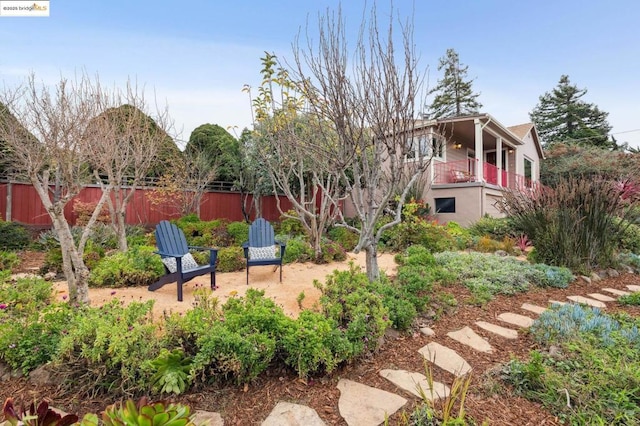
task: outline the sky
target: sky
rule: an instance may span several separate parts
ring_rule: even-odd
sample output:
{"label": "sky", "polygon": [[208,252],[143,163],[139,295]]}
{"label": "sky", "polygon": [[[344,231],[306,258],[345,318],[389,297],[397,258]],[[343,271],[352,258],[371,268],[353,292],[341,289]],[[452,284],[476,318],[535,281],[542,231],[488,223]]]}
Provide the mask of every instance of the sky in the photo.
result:
{"label": "sky", "polygon": [[[162,106],[167,105],[175,126],[177,141],[186,141],[194,128],[205,123],[217,124],[238,135],[244,127],[251,127],[250,97],[241,90],[246,83],[255,89],[260,83],[260,59],[266,50],[285,60],[292,60],[292,44],[298,34],[316,31],[319,15],[341,7],[348,31],[356,31],[373,2],[357,0],[262,0],[213,1],[209,0],[114,0],[106,1],[50,0],[48,17],[0,17],[0,84],[11,87],[21,83],[30,72],[46,84],[54,84],[62,77],[71,77],[82,71],[99,76],[102,83],[122,87],[129,78],[145,88],[147,98]],[[482,110],[507,126],[530,122],[528,114],[536,105],[540,96],[554,88],[563,74],[569,75],[571,82],[589,91],[582,99],[609,113],[608,119],[617,140],[640,148],[640,0],[549,0],[527,1],[499,0],[394,0],[393,5],[396,18],[413,20],[416,52],[432,86],[441,75],[437,70],[438,60],[451,47],[458,52],[483,106]],[[390,1],[377,1],[378,16],[385,25],[390,17]]]}

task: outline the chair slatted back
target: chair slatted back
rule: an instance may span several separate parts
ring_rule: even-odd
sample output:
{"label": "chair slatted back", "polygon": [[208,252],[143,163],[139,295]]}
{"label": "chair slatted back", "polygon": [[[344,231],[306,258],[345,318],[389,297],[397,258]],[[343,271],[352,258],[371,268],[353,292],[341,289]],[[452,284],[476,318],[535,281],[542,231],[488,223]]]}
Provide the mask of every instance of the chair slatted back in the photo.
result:
{"label": "chair slatted back", "polygon": [[157,226],[155,231],[156,243],[160,252],[179,254],[185,254],[189,251],[186,239],[184,234],[176,225],[166,221],[161,221]]}
{"label": "chair slatted back", "polygon": [[267,221],[263,218],[257,218],[251,225],[249,229],[249,247],[266,247],[275,245],[275,238],[273,226]]}

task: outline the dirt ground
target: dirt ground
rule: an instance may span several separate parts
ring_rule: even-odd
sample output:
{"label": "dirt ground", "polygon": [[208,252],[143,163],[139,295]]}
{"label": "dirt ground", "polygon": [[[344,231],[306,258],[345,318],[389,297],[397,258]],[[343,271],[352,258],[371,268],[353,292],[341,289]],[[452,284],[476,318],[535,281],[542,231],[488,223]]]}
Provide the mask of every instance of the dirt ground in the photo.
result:
{"label": "dirt ground", "polygon": [[[490,354],[476,352],[446,336],[447,332],[471,325],[477,321],[499,322],[496,318],[500,313],[511,312],[536,317],[520,307],[525,303],[547,306],[549,300],[566,300],[567,295],[586,295],[607,287],[625,290],[627,284],[640,285],[640,275],[623,274],[619,277],[591,284],[578,279],[567,289],[536,289],[512,296],[498,296],[484,306],[474,306],[462,303],[470,297],[466,287],[455,285],[440,290],[451,294],[459,302],[458,306],[436,318],[421,318],[419,322],[432,328],[437,335],[429,338],[418,332],[403,334],[388,332],[384,342],[376,354],[343,366],[330,374],[302,381],[291,371],[283,368],[270,368],[247,387],[230,384],[216,384],[194,388],[188,393],[170,400],[189,404],[193,409],[220,412],[226,425],[259,425],[280,400],[308,405],[315,410],[327,425],[347,425],[338,412],[340,394],[336,386],[341,377],[401,395],[409,400],[402,410],[389,418],[390,425],[404,424],[402,418],[409,415],[419,402],[379,375],[380,370],[389,368],[423,372],[426,368],[417,351],[432,340],[454,349],[466,359],[473,368],[471,385],[465,404],[466,412],[480,425],[483,421],[491,425],[556,425],[560,422],[543,407],[513,394],[507,386],[497,380],[497,373],[502,365],[514,357],[522,359],[538,346],[523,329],[518,340],[503,339],[482,331],[478,333],[488,339],[496,350]],[[313,286],[313,279],[322,280],[335,269],[348,269],[347,261],[325,265],[303,264],[284,265],[282,284],[278,282],[278,272],[269,266],[253,268],[250,273],[250,287],[246,285],[245,272],[218,274],[218,297],[223,300],[236,294],[243,295],[249,287],[262,289],[294,317],[299,311],[296,299],[301,290],[305,292],[304,307],[311,307],[320,294]],[[69,394],[64,394],[56,386],[38,387],[25,378],[15,378],[0,384],[0,400],[12,396],[19,402],[47,399],[55,406],[74,413],[99,412],[116,399],[107,395],[92,400]],[[152,293],[143,288],[91,290],[92,304],[100,304],[115,297],[126,301],[156,299],[156,313],[164,310],[181,311],[191,308],[195,286],[209,286],[208,278],[200,277],[185,286],[185,302],[177,302],[175,284]],[[379,259],[380,267],[392,276],[396,269],[392,255],[384,254]],[[640,307],[624,307],[615,302],[608,302],[606,312],[621,310],[640,317]],[[450,373],[433,366],[433,379],[451,385],[453,378]],[[364,255],[351,256],[356,263],[364,266]],[[67,291],[61,282],[58,288],[60,298]]]}
{"label": "dirt ground", "polygon": [[[349,254],[347,260],[330,264],[318,265],[311,263],[296,263],[283,266],[283,280],[279,283],[279,271],[273,266],[260,266],[250,268],[249,285],[246,284],[246,271],[216,274],[217,289],[214,294],[222,304],[229,298],[235,296],[243,296],[249,288],[264,290],[265,296],[271,298],[282,307],[286,314],[295,318],[300,312],[297,300],[298,295],[303,291],[305,296],[302,303],[302,308],[311,308],[318,300],[320,293],[313,285],[315,279],[323,283],[333,270],[348,270],[351,261],[365,269],[365,253]],[[113,300],[115,298],[127,302],[154,299],[154,316],[158,317],[165,312],[184,312],[192,308],[194,300],[194,290],[203,287],[210,288],[210,277],[206,275],[195,278],[183,286],[183,302],[177,302],[177,287],[176,283],[168,284],[154,292],[149,292],[146,287],[110,288],[90,288],[91,305],[98,306]],[[391,254],[382,254],[379,258],[379,267],[389,275],[396,275],[396,265]],[[67,284],[62,281],[53,285],[61,301],[68,293]]]}

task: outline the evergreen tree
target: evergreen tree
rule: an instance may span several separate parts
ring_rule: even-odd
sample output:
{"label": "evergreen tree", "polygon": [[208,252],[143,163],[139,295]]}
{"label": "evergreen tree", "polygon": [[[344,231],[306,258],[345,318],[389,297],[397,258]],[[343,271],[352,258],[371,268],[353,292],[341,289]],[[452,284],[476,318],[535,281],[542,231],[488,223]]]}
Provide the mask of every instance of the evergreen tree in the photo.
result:
{"label": "evergreen tree", "polygon": [[237,177],[238,162],[240,161],[240,150],[239,143],[229,132],[219,125],[206,123],[193,130],[184,152],[188,155],[194,152],[203,152],[209,159],[211,167],[217,168],[218,172],[217,180],[233,183]]}
{"label": "evergreen tree", "polygon": [[613,148],[613,142],[607,137],[611,127],[607,121],[608,112],[600,111],[596,105],[580,100],[588,91],[571,84],[567,75],[563,75],[560,79],[558,86],[551,91],[546,93],[539,98],[539,102],[530,114],[530,118],[535,124],[539,133],[543,140],[546,147],[557,142],[561,142],[606,148]]}
{"label": "evergreen tree", "polygon": [[435,119],[439,118],[465,115],[476,114],[483,105],[477,101],[480,93],[474,93],[472,89],[473,79],[467,80],[467,76],[468,66],[464,66],[460,63],[458,53],[453,49],[448,49],[445,56],[441,58],[439,62],[438,71],[444,70],[444,76],[428,94],[436,94],[432,102],[427,108],[427,114],[429,118]]}

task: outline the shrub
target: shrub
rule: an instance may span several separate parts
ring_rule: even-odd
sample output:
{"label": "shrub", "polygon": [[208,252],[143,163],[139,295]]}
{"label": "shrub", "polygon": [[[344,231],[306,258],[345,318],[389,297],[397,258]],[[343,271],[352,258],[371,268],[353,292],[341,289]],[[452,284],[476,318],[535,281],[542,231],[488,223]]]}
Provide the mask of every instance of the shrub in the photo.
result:
{"label": "shrub", "polygon": [[328,263],[334,261],[341,261],[346,259],[346,254],[345,250],[339,243],[325,240],[321,242],[321,258],[316,260],[316,262]]}
{"label": "shrub", "polygon": [[220,272],[230,272],[242,270],[245,268],[245,260],[243,251],[242,247],[224,247],[218,250],[218,262],[216,270]]}
{"label": "shrub", "polygon": [[127,252],[118,252],[106,257],[101,260],[91,272],[89,282],[90,286],[105,287],[146,286],[151,284],[164,274],[165,269],[158,255],[154,254],[155,248],[146,246],[131,247]]}
{"label": "shrub", "polygon": [[314,251],[310,244],[305,240],[301,237],[296,237],[288,240],[285,253],[283,260],[283,263],[306,262],[314,258]]}
{"label": "shrub", "polygon": [[618,302],[623,305],[627,305],[640,306],[640,292],[634,292],[634,293],[627,295],[622,296],[618,298]]}
{"label": "shrub", "polygon": [[632,212],[627,203],[621,196],[621,191],[614,183],[598,177],[593,177],[588,179],[572,178],[560,181],[555,189],[546,188],[540,189],[533,193],[506,193],[504,208],[518,228],[531,238],[536,248],[536,258],[542,263],[567,267],[573,270],[591,269],[596,266],[605,267],[614,264],[614,254],[624,230],[617,218],[626,219]]}
{"label": "shrub", "polygon": [[456,242],[453,236],[448,233],[445,227],[435,224],[419,218],[404,221],[386,231],[382,239],[386,247],[393,251],[401,251],[412,245],[420,244],[426,247],[433,252],[450,250],[456,246]]}
{"label": "shrub", "polygon": [[18,256],[15,252],[0,250],[0,270],[11,270],[20,263]]}
{"label": "shrub", "polygon": [[250,225],[245,222],[232,222],[227,225],[227,230],[233,240],[233,244],[237,246],[241,246],[244,242],[248,240],[249,232],[249,227]]}
{"label": "shrub", "polygon": [[352,251],[356,246],[359,240],[359,235],[356,233],[344,227],[339,227],[337,226],[330,229],[327,234],[330,239],[338,243],[347,251]]}
{"label": "shrub", "polygon": [[58,273],[62,271],[63,267],[63,263],[62,252],[60,248],[55,248],[49,249],[45,255],[44,262],[43,266],[41,267],[41,271],[45,273],[51,271]]}
{"label": "shrub", "polygon": [[456,222],[450,220],[445,227],[448,233],[454,238],[457,248],[462,250],[470,247],[473,243],[473,239],[471,233],[468,229],[464,228]]}
{"label": "shrub", "polygon": [[104,393],[119,395],[145,391],[149,388],[150,374],[148,370],[140,368],[147,361],[156,358],[159,352],[159,342],[158,331],[152,320],[153,301],[142,303],[133,302],[127,306],[122,306],[119,301],[115,300],[98,308],[85,308],[68,327],[60,342],[58,352],[53,360],[55,368],[65,386],[73,387],[74,391],[85,394]]}
{"label": "shrub", "polygon": [[27,374],[34,369],[50,361],[57,350],[62,335],[67,332],[75,314],[74,310],[65,303],[50,305],[38,311],[32,311],[28,316],[19,318],[14,317],[5,321],[0,329],[0,358],[15,370],[20,370],[23,374]]}
{"label": "shrub", "polygon": [[374,293],[381,296],[383,305],[388,310],[390,323],[395,329],[403,331],[409,329],[418,313],[416,308],[413,303],[405,298],[403,290],[398,286],[385,277],[381,277],[380,279],[368,285],[368,288]]}
{"label": "shrub", "polygon": [[281,216],[280,220],[278,233],[287,234],[293,237],[299,236],[302,237],[306,236],[306,232],[303,225],[299,219],[297,219],[298,215],[294,210],[290,210],[286,212],[286,216]]}
{"label": "shrub", "polygon": [[0,240],[0,250],[18,250],[23,249],[29,246],[31,242],[30,232],[21,224],[14,222],[7,222],[0,219],[0,234],[2,237]]}
{"label": "shrub", "polygon": [[300,378],[305,378],[311,374],[323,371],[328,373],[334,370],[342,359],[332,351],[332,337],[336,326],[334,322],[319,313],[304,310],[296,321],[289,322],[286,329],[281,338],[281,342],[285,355],[284,359],[285,363],[295,369]]}
{"label": "shrub", "polygon": [[469,227],[469,231],[472,236],[480,237],[487,236],[494,240],[500,241],[506,236],[514,236],[519,234],[515,225],[509,218],[497,218],[486,215],[480,219]]}
{"label": "shrub", "polygon": [[[83,202],[77,199],[73,203],[73,212],[76,216],[75,224],[78,226],[85,226],[88,222],[93,214],[99,202]],[[100,213],[98,214],[97,221],[99,223],[108,224],[111,220],[108,206],[104,204],[101,209]]]}
{"label": "shrub", "polygon": [[499,241],[494,240],[488,236],[484,236],[479,238],[474,247],[475,250],[482,253],[493,253],[498,250],[501,250],[503,246]]}
{"label": "shrub", "polygon": [[335,271],[327,277],[325,284],[315,281],[313,285],[323,293],[319,301],[325,316],[335,322],[346,338],[350,346],[347,350],[346,360],[377,349],[378,340],[384,333],[389,324],[387,309],[383,305],[381,296],[374,294],[367,289],[368,281],[366,274],[362,273],[360,269],[351,264],[349,271]]}
{"label": "shrub", "polygon": [[21,278],[14,282],[8,280],[8,273],[5,277],[0,273],[0,303],[4,305],[4,309],[0,310],[0,318],[5,316],[20,317],[27,317],[31,314],[41,312],[51,302],[53,291],[52,284],[40,278]]}
{"label": "shrub", "polygon": [[227,229],[228,221],[221,219],[209,221],[201,221],[194,215],[188,215],[175,221],[176,225],[182,230],[189,245],[205,247],[226,247],[232,245],[233,240]]}
{"label": "shrub", "polygon": [[535,267],[511,257],[502,257],[488,254],[476,253],[461,253],[446,252],[435,254],[436,263],[445,270],[471,290],[478,300],[482,302],[489,300],[496,294],[513,294],[519,292],[526,291],[530,285],[544,286],[565,287],[572,278],[571,272],[566,269],[541,266]]}
{"label": "shrub", "polygon": [[623,230],[619,236],[619,247],[620,249],[634,253],[640,253],[640,227],[637,223],[632,223],[620,219],[616,219],[616,224],[623,229]]}
{"label": "shrub", "polygon": [[85,264],[90,270],[94,269],[101,259],[104,257],[105,253],[104,249],[100,246],[93,242],[93,240],[88,240],[84,250],[83,256],[83,260]]}

